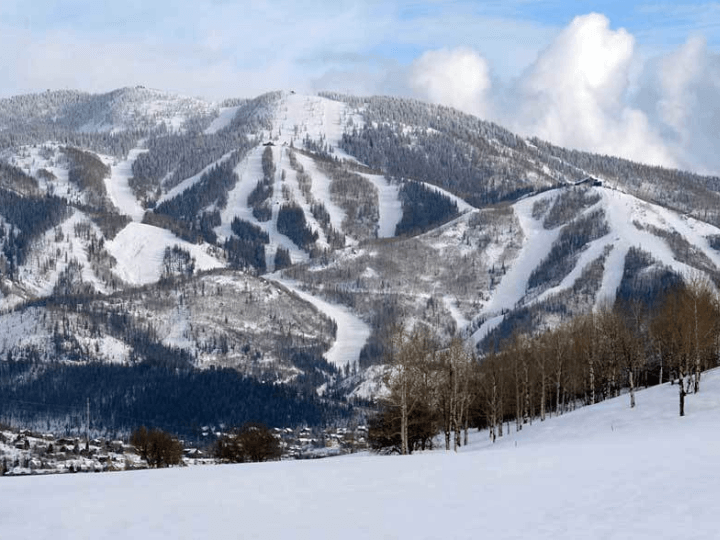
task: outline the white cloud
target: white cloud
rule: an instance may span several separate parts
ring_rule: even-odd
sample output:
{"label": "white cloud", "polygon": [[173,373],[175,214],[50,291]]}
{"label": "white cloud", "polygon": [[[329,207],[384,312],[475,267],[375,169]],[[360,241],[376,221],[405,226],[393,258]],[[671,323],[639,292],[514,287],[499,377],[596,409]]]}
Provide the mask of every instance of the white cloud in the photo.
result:
{"label": "white cloud", "polygon": [[486,116],[488,107],[487,94],[491,87],[491,83],[488,64],[477,52],[467,48],[459,48],[452,50],[428,51],[412,63],[409,76],[409,84],[417,96],[428,101],[447,105],[481,117]]}
{"label": "white cloud", "polygon": [[323,1],[306,6],[284,0],[264,0],[250,4],[216,0],[180,0],[174,9],[132,0],[120,24],[96,3],[85,0],[70,0],[85,9],[59,11],[88,14],[79,19],[43,16],[40,8],[12,20],[18,1],[0,10],[0,81],[0,96],[65,87],[97,92],[137,84],[213,99],[255,95],[272,89],[291,88],[301,91],[329,89],[351,93],[408,95],[452,106],[497,122],[524,135],[535,135],[560,145],[621,156],[645,162],[720,173],[720,58],[701,38],[690,38],[683,46],[661,58],[646,60],[629,31],[611,28],[607,17],[597,14],[576,17],[564,30],[512,16],[502,8],[483,12],[472,2],[433,4],[427,12],[408,2],[357,3],[350,0]]}
{"label": "white cloud", "polygon": [[659,72],[660,86],[663,98],[658,102],[658,110],[661,120],[682,134],[686,129],[688,119],[697,101],[690,88],[698,80],[704,63],[705,41],[698,37],[689,39],[686,44],[677,51],[662,59]]}
{"label": "white cloud", "polygon": [[673,166],[677,164],[672,152],[652,128],[644,111],[627,105],[627,96],[634,51],[634,38],[623,29],[612,31],[607,18],[597,13],[575,18],[570,24],[539,57],[519,81],[514,93],[515,102],[521,105],[506,117],[510,124],[521,132],[534,135],[563,146],[620,156],[657,165]]}
{"label": "white cloud", "polygon": [[720,55],[709,51],[705,40],[699,37],[690,37],[682,47],[653,64],[654,69],[645,79],[646,86],[654,92],[646,91],[646,95],[655,95],[657,101],[646,106],[653,106],[658,119],[659,128],[664,130],[677,147],[684,165],[703,172],[720,174],[720,133],[718,129],[720,122]]}

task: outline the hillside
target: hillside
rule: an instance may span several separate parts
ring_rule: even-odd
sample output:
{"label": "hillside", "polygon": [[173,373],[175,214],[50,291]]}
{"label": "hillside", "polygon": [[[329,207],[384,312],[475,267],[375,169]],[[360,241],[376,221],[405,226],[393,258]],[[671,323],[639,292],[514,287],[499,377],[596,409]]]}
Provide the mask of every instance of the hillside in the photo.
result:
{"label": "hillside", "polygon": [[[371,396],[381,373],[390,328],[397,323],[429,327],[444,343],[457,334],[483,355],[520,328],[531,333],[618,300],[653,301],[672,285],[699,275],[717,283],[720,265],[720,180],[559,148],[457,111],[412,100],[273,92],[253,98],[211,103],[138,87],[98,95],[61,91],[0,100],[0,359],[31,363],[47,376],[57,363],[86,366],[96,363],[134,368],[145,363],[198,370],[228,367],[243,375],[335,399]],[[82,407],[82,401],[55,405]]]}
{"label": "hillside", "polygon": [[284,462],[132,472],[108,475],[74,475],[3,479],[2,490],[6,500],[17,503],[0,507],[3,535],[14,538],[61,536],[77,538],[195,538],[206,535],[216,538],[443,538],[475,538],[486,535],[497,540],[530,537],[538,539],[671,538],[688,535],[704,540],[718,537],[714,503],[720,496],[718,485],[720,444],[717,427],[720,404],[720,371],[707,372],[702,392],[689,398],[687,417],[677,417],[676,387],[667,384],[637,393],[637,408],[630,409],[626,395],[534,424],[490,444],[486,432],[473,433],[472,443],[457,454],[436,450],[400,458],[364,454],[307,462]]}

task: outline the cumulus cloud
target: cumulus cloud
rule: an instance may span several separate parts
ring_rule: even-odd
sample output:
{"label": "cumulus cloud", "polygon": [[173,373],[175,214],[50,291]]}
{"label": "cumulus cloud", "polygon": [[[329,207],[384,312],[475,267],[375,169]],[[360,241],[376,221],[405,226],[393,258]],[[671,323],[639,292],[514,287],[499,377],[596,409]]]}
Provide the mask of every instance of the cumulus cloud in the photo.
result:
{"label": "cumulus cloud", "polygon": [[720,145],[720,134],[717,129],[720,124],[720,56],[709,51],[705,40],[700,37],[691,37],[683,46],[653,65],[654,69],[647,75],[646,84],[649,88],[645,95],[651,94],[651,90],[656,93],[657,100],[654,106],[660,126],[677,147],[684,164],[705,172],[720,173],[720,156],[717,149]]}
{"label": "cumulus cloud", "polygon": [[481,117],[486,116],[488,107],[487,94],[491,87],[489,66],[485,59],[470,48],[458,48],[451,50],[445,49],[427,52],[414,61],[410,68],[409,85],[417,96],[428,101],[447,105]]}
{"label": "cumulus cloud", "polygon": [[670,126],[680,133],[685,131],[688,120],[696,101],[691,88],[698,79],[701,73],[704,61],[705,45],[704,39],[697,37],[688,40],[686,44],[677,51],[662,59],[659,70],[660,86],[662,90],[662,97],[658,103],[658,111],[663,122]]}
{"label": "cumulus cloud", "polygon": [[[562,146],[599,153],[619,156],[649,164],[688,169],[703,173],[720,174],[720,94],[720,55],[710,52],[704,39],[693,37],[675,51],[662,57],[646,60],[636,51],[634,37],[624,29],[613,30],[606,16],[594,13],[576,18],[553,39],[519,77],[501,87],[492,84],[489,63],[478,51],[465,48],[428,51],[413,62],[406,75],[408,88],[416,97],[451,106],[494,121],[526,136],[536,136]],[[639,65],[641,74],[639,83],[633,78]]]}
{"label": "cumulus cloud", "polygon": [[520,80],[515,91],[515,98],[520,104],[520,114],[509,119],[512,125],[521,132],[533,134],[560,145],[620,156],[657,165],[673,166],[677,164],[672,152],[653,129],[644,111],[627,105],[631,69],[634,53],[634,38],[623,29],[612,30],[606,17],[597,13],[575,18],[542,53]]}

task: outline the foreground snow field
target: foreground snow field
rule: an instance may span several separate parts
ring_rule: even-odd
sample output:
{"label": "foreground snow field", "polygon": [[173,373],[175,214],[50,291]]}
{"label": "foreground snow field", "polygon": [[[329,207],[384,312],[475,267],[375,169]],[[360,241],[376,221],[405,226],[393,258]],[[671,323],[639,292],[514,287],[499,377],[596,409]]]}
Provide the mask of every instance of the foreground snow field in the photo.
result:
{"label": "foreground snow field", "polygon": [[677,417],[676,387],[667,385],[638,393],[638,407],[630,410],[627,396],[529,426],[491,445],[482,432],[459,455],[438,451],[405,457],[360,455],[305,462],[286,462],[116,473],[0,479],[0,538],[146,539],[245,538],[373,538],[610,539],[719,538],[720,528],[717,505],[720,493],[720,371],[704,376],[701,394],[688,398],[686,418]]}

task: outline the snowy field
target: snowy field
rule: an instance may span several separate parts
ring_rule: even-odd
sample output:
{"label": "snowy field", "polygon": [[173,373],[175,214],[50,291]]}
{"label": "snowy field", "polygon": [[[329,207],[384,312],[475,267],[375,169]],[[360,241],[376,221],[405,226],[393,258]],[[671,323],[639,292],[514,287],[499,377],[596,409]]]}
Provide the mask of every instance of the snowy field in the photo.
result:
{"label": "snowy field", "polygon": [[482,432],[459,454],[436,451],[405,457],[385,457],[365,454],[320,460],[113,473],[0,479],[0,538],[146,539],[249,538],[280,539],[488,538],[493,539],[718,539],[720,524],[717,507],[720,488],[720,371],[704,376],[701,394],[688,397],[688,417],[678,418],[676,388],[667,385],[638,393],[638,407],[629,409],[627,396],[529,426],[491,445]]}

